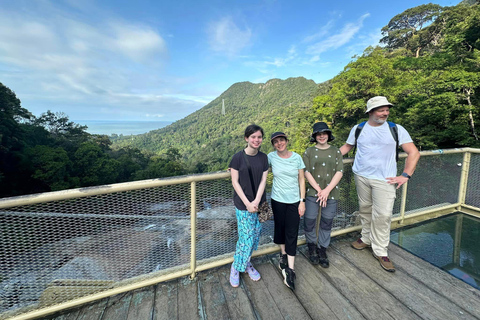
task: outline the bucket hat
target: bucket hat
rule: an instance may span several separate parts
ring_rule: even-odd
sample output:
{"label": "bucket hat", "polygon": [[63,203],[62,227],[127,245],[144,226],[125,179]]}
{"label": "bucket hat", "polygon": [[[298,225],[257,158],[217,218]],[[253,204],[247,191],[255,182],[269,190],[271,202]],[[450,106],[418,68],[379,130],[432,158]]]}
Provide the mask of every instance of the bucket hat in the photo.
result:
{"label": "bucket hat", "polygon": [[280,137],[284,137],[287,141],[288,139],[285,133],[281,132],[274,132],[271,136],[271,142],[273,145],[273,140],[276,138]]}
{"label": "bucket hat", "polygon": [[388,101],[386,97],[382,96],[376,96],[372,98],[370,98],[367,102],[367,108],[365,112],[366,113],[367,113],[374,109],[379,107],[386,106],[392,107],[393,105]]}
{"label": "bucket hat", "polygon": [[334,140],[335,138],[332,133],[328,126],[325,122],[318,122],[313,125],[313,132],[310,138],[310,142],[316,142],[316,138],[315,138],[317,134],[323,132],[327,132],[329,136],[328,140],[327,141],[329,142]]}

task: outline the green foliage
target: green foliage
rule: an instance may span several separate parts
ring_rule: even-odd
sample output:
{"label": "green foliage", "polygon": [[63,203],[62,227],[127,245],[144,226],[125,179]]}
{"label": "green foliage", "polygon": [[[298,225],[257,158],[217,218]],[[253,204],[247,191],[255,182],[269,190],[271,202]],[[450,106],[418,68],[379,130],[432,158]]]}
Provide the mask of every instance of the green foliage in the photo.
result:
{"label": "green foliage", "polygon": [[185,166],[177,149],[172,148],[167,151],[165,156],[158,156],[129,147],[112,150],[110,139],[104,135],[92,135],[86,132],[86,127],[71,122],[65,114],[48,111],[37,118],[33,116],[25,109],[20,106],[20,101],[10,89],[0,84],[0,138],[2,143],[0,147],[0,197],[59,190],[129,181],[137,179],[157,178],[185,174]]}
{"label": "green foliage", "polygon": [[[245,146],[243,133],[246,126],[253,123],[261,125],[265,132],[265,140],[261,151],[268,152],[273,150],[269,142],[270,133],[281,130],[289,134],[295,131],[301,120],[298,115],[311,107],[312,98],[322,90],[326,92],[330,88],[328,83],[322,84],[320,88],[314,81],[303,78],[290,78],[286,80],[273,79],[264,84],[255,84],[248,82],[236,83],[214,100],[201,109],[167,127],[141,135],[114,139],[114,148],[130,146],[162,154],[172,147],[178,150],[189,172],[202,172],[222,170],[227,168],[229,160],[233,154]],[[225,115],[222,114],[222,99],[225,104]]]}
{"label": "green foliage", "polygon": [[388,25],[382,28],[382,33],[384,36],[380,41],[381,43],[385,43],[388,48],[392,49],[405,48],[410,51],[415,51],[418,57],[418,50],[431,38],[425,36],[424,32],[421,37],[418,33],[418,31],[422,30],[423,26],[436,18],[442,11],[442,7],[436,4],[429,3],[408,9],[392,18],[389,22]]}
{"label": "green foliage", "polygon": [[[290,139],[289,149],[301,154],[310,144],[309,139],[314,122],[325,121],[330,125],[336,137],[333,145],[342,146],[354,124],[368,118],[364,112],[366,101],[375,95],[385,95],[395,106],[391,109],[390,120],[405,126],[420,149],[463,147],[480,147],[476,126],[480,116],[480,6],[477,1],[464,1],[455,7],[443,7],[429,4],[409,9],[393,18],[383,30],[385,47],[370,47],[348,64],[340,74],[328,81],[318,85],[304,78],[273,79],[263,84],[244,82],[234,84],[217,98],[201,109],[167,127],[138,136],[119,136],[111,137],[87,134],[86,127],[71,122],[65,114],[48,111],[37,119],[21,106],[20,101],[10,89],[0,83],[0,197],[120,182],[226,169],[233,154],[244,147],[243,131],[248,124],[256,123],[263,127],[266,136],[261,150],[267,153],[273,150],[269,137],[274,131],[284,131]],[[356,200],[352,181],[341,191],[347,202]],[[222,101],[225,101],[225,114],[222,114]]]}
{"label": "green foliage", "polygon": [[[375,95],[385,95],[395,105],[391,110],[391,120],[405,126],[409,131],[416,144],[422,149],[446,148],[471,146],[476,147],[480,146],[475,126],[479,119],[480,60],[479,47],[480,5],[445,7],[432,24],[420,32],[435,30],[442,36],[417,58],[402,54],[409,50],[407,42],[394,50],[390,48],[367,48],[364,54],[346,66],[343,72],[331,80],[332,88],[327,94],[317,96],[314,100],[314,109],[320,119],[324,119],[331,122],[340,140],[345,141],[352,126],[367,117],[364,113],[366,101]],[[393,19],[401,19],[402,14]]]}
{"label": "green foliage", "polygon": [[26,151],[27,156],[31,159],[31,163],[33,171],[32,178],[39,181],[48,188],[53,191],[67,189],[70,185],[70,181],[69,172],[71,171],[72,163],[68,157],[67,153],[62,147],[54,148],[43,145],[38,145],[32,148],[28,148]]}

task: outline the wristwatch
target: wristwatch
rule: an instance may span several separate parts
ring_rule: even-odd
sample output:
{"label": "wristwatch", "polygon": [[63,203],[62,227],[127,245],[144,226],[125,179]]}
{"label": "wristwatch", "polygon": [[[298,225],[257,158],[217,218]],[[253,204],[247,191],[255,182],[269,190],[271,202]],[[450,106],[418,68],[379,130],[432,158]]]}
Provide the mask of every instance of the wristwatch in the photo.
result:
{"label": "wristwatch", "polygon": [[307,199],[303,198],[299,200],[302,202],[306,202],[306,200]]}
{"label": "wristwatch", "polygon": [[411,176],[404,172],[400,175],[409,179],[411,178]]}

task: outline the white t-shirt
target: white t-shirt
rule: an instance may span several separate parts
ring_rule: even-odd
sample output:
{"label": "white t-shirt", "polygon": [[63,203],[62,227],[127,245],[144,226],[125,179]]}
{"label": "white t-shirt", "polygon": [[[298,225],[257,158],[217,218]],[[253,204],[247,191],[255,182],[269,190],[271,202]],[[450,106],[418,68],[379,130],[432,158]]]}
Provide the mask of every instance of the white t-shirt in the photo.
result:
{"label": "white t-shirt", "polygon": [[[385,181],[387,177],[393,177],[397,176],[396,154],[396,143],[391,133],[388,123],[386,122],[380,126],[375,127],[368,124],[368,121],[364,126],[358,138],[357,147],[353,168],[352,169],[355,174],[367,178]],[[397,124],[399,140],[399,145],[406,143],[413,142],[409,134],[402,126]],[[355,125],[351,130],[348,138],[346,142],[351,145],[355,145],[355,132],[358,125]]]}

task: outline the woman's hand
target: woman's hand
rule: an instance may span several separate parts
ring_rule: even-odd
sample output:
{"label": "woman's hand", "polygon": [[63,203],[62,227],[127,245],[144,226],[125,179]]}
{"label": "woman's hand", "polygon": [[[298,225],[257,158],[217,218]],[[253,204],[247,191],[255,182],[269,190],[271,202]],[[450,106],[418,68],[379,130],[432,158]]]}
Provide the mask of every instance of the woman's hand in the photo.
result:
{"label": "woman's hand", "polygon": [[299,204],[298,208],[298,212],[300,217],[303,217],[306,209],[305,208],[305,202],[302,202],[302,200]]}
{"label": "woman's hand", "polygon": [[326,189],[324,189],[319,193],[317,195],[318,197],[316,201],[319,202],[322,207],[326,207],[328,198],[329,196],[330,191]]}
{"label": "woman's hand", "polygon": [[248,212],[253,213],[259,212],[258,211],[258,205],[257,205],[253,202],[251,202],[247,204],[246,207],[248,211]]}

